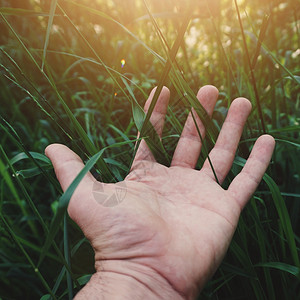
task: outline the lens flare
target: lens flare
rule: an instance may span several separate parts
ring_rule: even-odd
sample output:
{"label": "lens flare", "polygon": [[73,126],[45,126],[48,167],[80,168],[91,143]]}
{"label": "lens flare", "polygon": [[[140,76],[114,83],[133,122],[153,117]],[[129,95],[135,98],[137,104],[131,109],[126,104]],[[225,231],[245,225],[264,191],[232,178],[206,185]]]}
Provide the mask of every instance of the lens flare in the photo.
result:
{"label": "lens flare", "polygon": [[123,68],[124,67],[126,62],[125,59],[122,59],[121,62],[121,67]]}

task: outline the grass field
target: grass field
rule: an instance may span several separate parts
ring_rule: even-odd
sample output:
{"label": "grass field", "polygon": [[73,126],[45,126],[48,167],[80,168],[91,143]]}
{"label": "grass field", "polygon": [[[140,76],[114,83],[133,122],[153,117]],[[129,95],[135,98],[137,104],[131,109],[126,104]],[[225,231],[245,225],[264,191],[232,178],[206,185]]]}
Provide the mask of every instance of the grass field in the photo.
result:
{"label": "grass field", "polygon": [[[212,122],[207,122],[206,148],[211,149],[232,100],[240,96],[247,97],[252,103],[253,109],[244,131],[233,167],[224,186],[240,171],[257,137],[267,132],[276,139],[276,148],[269,168],[258,189],[243,212],[230,248],[220,268],[202,292],[199,299],[300,299],[300,136],[300,1],[258,0],[247,1],[211,0],[164,0],[93,0],[0,0],[0,231],[0,299],[69,299],[86,283],[93,272],[93,250],[77,226],[64,214],[65,208],[58,203],[62,193],[49,160],[44,154],[45,146],[55,142],[66,144],[87,162],[93,155],[104,149],[92,172],[107,182],[121,181],[128,173],[134,151],[134,139],[145,117],[139,113],[152,87],[165,85],[170,88],[171,98],[161,147],[153,133],[148,142],[156,149],[155,157],[167,166],[173,153],[189,109],[198,105],[194,95],[200,87],[206,84],[214,84],[220,91]],[[201,167],[206,153],[199,158],[197,168]],[[55,236],[45,248],[51,235]]]}

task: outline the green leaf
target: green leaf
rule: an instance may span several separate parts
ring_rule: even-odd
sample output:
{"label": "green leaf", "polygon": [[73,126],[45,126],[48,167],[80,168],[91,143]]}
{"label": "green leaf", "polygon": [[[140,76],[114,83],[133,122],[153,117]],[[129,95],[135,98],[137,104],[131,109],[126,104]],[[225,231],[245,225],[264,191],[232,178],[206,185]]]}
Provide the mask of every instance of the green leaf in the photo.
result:
{"label": "green leaf", "polygon": [[10,161],[11,164],[13,165],[18,162],[25,159],[29,159],[33,158],[37,160],[39,160],[47,164],[51,164],[51,162],[47,156],[43,154],[36,152],[29,151],[29,154],[32,156],[30,157],[24,152],[22,152],[13,157]]}
{"label": "green leaf", "polygon": [[40,174],[45,170],[51,169],[53,168],[50,160],[44,155],[40,153],[34,152],[29,152],[30,156],[29,157],[27,153],[23,152],[22,152],[14,156],[10,161],[11,165],[13,165],[18,162],[25,159],[29,159],[31,160],[33,159],[38,160],[44,162],[39,167],[35,167],[16,171],[17,176],[21,176],[24,178],[30,178]]}
{"label": "green leaf", "polygon": [[274,268],[283,271],[287,272],[299,278],[300,272],[300,268],[295,266],[280,262],[268,262],[266,263],[260,263],[253,266],[256,267],[261,267]]}
{"label": "green leaf", "polygon": [[24,178],[31,178],[40,174],[44,171],[47,170],[53,169],[53,167],[50,163],[49,165],[40,165],[40,167],[35,167],[27,169],[20,170],[16,171],[16,175],[18,176],[22,176]]}
{"label": "green leaf", "polygon": [[287,79],[294,80],[298,82],[300,85],[300,76],[295,75],[294,74],[292,78],[292,76],[287,76],[283,78]]}
{"label": "green leaf", "polygon": [[81,285],[85,285],[90,279],[92,275],[88,274],[89,275],[84,275],[79,278],[78,279],[79,284]]}

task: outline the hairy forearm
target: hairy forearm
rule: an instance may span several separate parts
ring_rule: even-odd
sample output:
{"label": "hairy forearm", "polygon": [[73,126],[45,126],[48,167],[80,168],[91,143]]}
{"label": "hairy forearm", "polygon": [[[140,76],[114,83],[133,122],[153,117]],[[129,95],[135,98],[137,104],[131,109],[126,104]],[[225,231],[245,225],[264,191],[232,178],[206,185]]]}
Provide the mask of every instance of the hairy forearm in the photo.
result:
{"label": "hairy forearm", "polygon": [[96,272],[87,284],[75,297],[76,300],[87,299],[115,300],[119,299],[126,300],[140,300],[159,300],[169,299],[180,300],[191,299],[191,298],[181,295],[169,284],[167,280],[162,277],[154,271],[144,266],[138,266],[130,264],[120,261],[122,262],[113,262],[101,263],[101,268],[98,267]]}

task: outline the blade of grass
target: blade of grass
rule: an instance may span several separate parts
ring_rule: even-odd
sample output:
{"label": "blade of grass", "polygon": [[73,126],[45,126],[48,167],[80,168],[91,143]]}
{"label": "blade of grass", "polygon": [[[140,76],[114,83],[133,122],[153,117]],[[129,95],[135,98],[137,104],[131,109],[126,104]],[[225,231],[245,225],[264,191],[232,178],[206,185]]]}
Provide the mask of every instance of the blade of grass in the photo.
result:
{"label": "blade of grass", "polygon": [[[280,223],[283,229],[284,234],[286,238],[293,261],[296,267],[300,268],[300,263],[294,234],[293,229],[291,224],[291,220],[286,206],[283,198],[279,189],[277,185],[274,181],[269,175],[265,174],[263,177],[263,180],[267,185],[270,191],[279,217]],[[234,159],[234,163],[242,167],[245,165],[246,160],[242,158],[238,157]]]}
{"label": "blade of grass", "polygon": [[38,69],[38,70],[42,71],[41,70],[38,64],[31,53],[27,48],[13,28],[1,12],[0,11],[0,15],[6,25],[16,38],[21,45],[24,50],[25,50],[27,54]]}
{"label": "blade of grass", "polygon": [[275,63],[284,71],[288,74],[293,81],[298,85],[300,85],[300,76],[297,76],[295,75],[278,59],[276,57],[268,48],[263,42],[262,45],[262,46],[264,49]]}
{"label": "blade of grass", "polygon": [[[283,198],[278,187],[272,178],[266,174],[265,174],[263,178],[264,182],[265,181],[269,188],[272,194],[273,200],[279,216],[281,224],[283,228],[291,254],[294,263],[296,267],[300,268],[300,263],[297,249],[293,230],[289,214]],[[300,275],[299,278],[300,280]]]}
{"label": "blade of grass", "polygon": [[26,258],[29,263],[36,274],[48,292],[52,297],[55,300],[56,298],[54,294],[52,292],[47,282],[42,275],[39,270],[37,266],[35,265],[30,257],[22,245],[19,241],[17,237],[14,232],[6,221],[0,210],[0,217],[2,222],[6,228],[8,232],[20,250]]}
{"label": "blade of grass", "polygon": [[[0,120],[7,126],[5,126],[0,123],[0,128],[6,133],[8,138],[20,149],[24,152],[27,156],[36,166],[41,172],[48,181],[55,187],[57,191],[61,191],[60,187],[57,182],[51,177],[47,175],[45,171],[40,165],[35,158],[33,158],[31,154],[26,148],[23,144],[21,139],[17,133],[9,123],[0,115]],[[9,127],[10,131],[6,128]]]}
{"label": "blade of grass", "polygon": [[211,21],[215,32],[216,32],[217,43],[218,43],[220,50],[221,48],[222,55],[225,59],[229,72],[229,73],[231,76],[231,78],[229,79],[233,80],[234,84],[240,95],[241,95],[241,93],[240,88],[234,75],[233,69],[228,57],[224,48],[222,42],[219,30],[218,29],[214,20],[214,18],[211,12],[210,7],[207,0],[204,1],[206,1],[206,5],[209,12]]}
{"label": "blade of grass", "polygon": [[211,168],[213,172],[213,174],[215,178],[217,183],[220,185],[220,183],[218,179],[215,171],[211,160],[209,156],[209,154],[207,150],[206,144],[205,144],[199,128],[193,112],[192,110],[191,113],[191,114],[195,125],[197,130],[198,135],[199,135],[204,152],[204,154],[207,158],[209,162]]}
{"label": "blade of grass", "polygon": [[[56,293],[64,277],[66,271],[66,267],[64,266],[63,266],[57,278],[54,286],[52,290],[53,294],[57,294]],[[73,256],[81,245],[86,241],[86,238],[82,238],[72,249],[71,254]],[[80,283],[80,278],[78,278],[78,281],[79,285],[82,285],[81,281]],[[47,299],[46,294],[45,297],[47,300],[50,299],[50,295]]]}
{"label": "blade of grass", "polygon": [[[64,266],[61,271],[57,277],[55,284],[52,290],[53,293],[55,294],[57,291],[61,283],[61,282],[63,279],[66,272],[66,268]],[[51,299],[50,296],[47,298],[45,299],[49,300]]]}
{"label": "blade of grass", "polygon": [[[17,193],[11,180],[10,181],[9,173],[8,175],[6,171],[5,173],[3,174],[8,176],[5,176],[7,182],[11,188],[11,192],[12,191],[14,190],[13,195],[16,196],[16,200],[19,207],[24,215],[25,216],[29,217],[29,215],[29,214],[21,202],[21,201]],[[14,176],[18,182],[19,184],[19,181],[17,175],[10,162],[1,144],[0,146],[0,152],[4,159],[8,165],[8,166],[12,171]],[[35,225],[30,218],[28,218],[28,224],[32,231],[34,235],[34,236],[38,236],[38,232],[36,227]],[[35,207],[31,199],[26,199],[29,200],[28,203],[32,209],[35,209]],[[37,213],[38,213],[36,209],[35,211]]]}
{"label": "blade of grass", "polygon": [[[61,96],[50,73],[48,73],[48,77],[40,68],[38,64],[30,52],[9,23],[4,16],[0,12],[0,15],[5,22],[5,23],[21,45],[40,72],[43,77],[47,80],[52,88],[55,92],[63,107],[67,115],[73,124],[77,133],[87,149],[91,154],[97,153],[97,149],[89,138],[84,130],[71,111]],[[99,170],[103,177],[109,181],[113,180],[113,176],[104,161],[100,157],[98,164]],[[46,68],[48,66],[45,64]]]}
{"label": "blade of grass", "polygon": [[257,267],[272,268],[286,272],[291,274],[297,277],[298,278],[300,278],[300,268],[295,266],[280,262],[267,262],[265,263],[260,263],[253,266]]}
{"label": "blade of grass", "polygon": [[[15,82],[16,82],[18,87],[19,87],[33,99],[37,104],[45,112],[47,116],[51,118],[60,128],[69,139],[72,139],[70,135],[67,131],[71,132],[64,120],[61,117],[56,111],[49,103],[44,96],[40,93],[39,89],[35,86],[28,76],[26,76],[20,67],[14,59],[4,50],[0,47],[0,50],[5,56],[13,65],[18,71],[19,73],[22,77],[37,94],[43,101],[49,110],[53,112],[60,122],[60,123],[55,122],[53,116],[49,113],[35,96],[25,88],[19,84],[11,72],[7,72],[13,77]],[[17,40],[21,43],[21,46],[22,44],[21,40]],[[19,37],[14,33],[17,38]],[[25,45],[22,46],[24,49]],[[29,54],[31,53],[27,52],[29,56]]]}
{"label": "blade of grass", "polygon": [[[64,253],[65,259],[70,269],[71,269],[71,263],[70,254],[69,243],[68,224],[67,215],[65,212],[64,217]],[[67,282],[68,294],[69,300],[72,300],[73,298],[73,287],[71,275],[68,271],[66,275],[67,277]]]}
{"label": "blade of grass", "polygon": [[[48,158],[48,157],[40,153],[36,152],[29,151],[30,154],[32,158],[36,159],[34,160],[39,160],[47,164],[51,163],[51,162]],[[13,165],[18,162],[25,159],[29,159],[29,156],[24,152],[22,152],[18,154],[11,159],[10,158],[10,163]]]}
{"label": "blade of grass", "polygon": [[[38,253],[41,253],[42,249],[42,248],[33,243],[29,242],[29,241],[22,238],[18,236],[19,237],[17,237],[20,243],[26,247]],[[47,257],[51,258],[53,261],[61,263],[61,260],[55,254],[51,253],[47,253]],[[54,292],[53,292],[54,294],[56,293]]]}
{"label": "blade of grass", "polygon": [[[263,50],[262,53],[263,54],[269,58],[275,64],[276,64],[285,72],[290,76],[289,78],[293,80],[297,85],[300,85],[300,77],[295,75],[271,52],[262,40],[261,41],[261,50]],[[257,39],[257,44],[259,41],[259,36],[258,38],[253,29],[254,34]],[[247,18],[251,19],[250,18],[249,15],[246,12]],[[251,21],[250,19],[250,23],[252,23]]]}
{"label": "blade of grass", "polygon": [[[183,20],[176,39],[169,54],[169,57],[166,63],[163,71],[160,77],[158,86],[157,87],[150,105],[144,120],[143,125],[140,131],[140,136],[144,138],[150,118],[162,89],[165,84],[175,58],[178,51],[187,28],[190,21],[191,16],[192,12],[192,8],[188,7]],[[139,145],[139,143],[138,142],[136,148],[137,149]]]}
{"label": "blade of grass", "polygon": [[[49,231],[48,227],[47,226],[32,200],[23,184],[19,177],[17,175],[14,169],[6,155],[6,154],[2,146],[0,144],[0,151],[4,156],[6,159],[7,163],[11,170],[23,195],[33,212],[37,219],[40,223],[43,229],[45,234],[48,235]],[[68,271],[71,272],[64,258],[64,257],[56,244],[53,240],[53,245],[56,252],[62,264],[65,265]],[[76,285],[78,285],[76,278],[75,281]],[[48,254],[44,253],[42,254],[46,255]],[[72,277],[74,278],[74,276],[72,273]]]}
{"label": "blade of grass", "polygon": [[[260,250],[259,252],[261,256],[261,260],[263,261],[267,261],[267,254],[269,249],[268,249],[266,241],[267,241],[267,238],[262,227],[262,223],[260,219],[259,212],[255,201],[251,201],[250,203],[252,207],[254,212],[255,222],[255,227],[258,244]],[[268,299],[272,299],[276,300],[273,283],[272,282],[272,278],[269,270],[264,268],[264,272],[268,295]]]}
{"label": "blade of grass", "polygon": [[265,15],[263,20],[258,38],[256,49],[255,53],[252,60],[251,68],[254,70],[256,65],[257,59],[260,53],[261,49],[262,43],[266,35],[266,32],[269,24],[270,18],[271,15],[269,14],[270,15]]}
{"label": "blade of grass", "polygon": [[[264,293],[264,292],[258,280],[257,279],[257,275],[255,271],[254,266],[246,250],[246,253],[237,242],[233,240],[230,246],[230,250],[232,251],[239,262],[247,272],[250,276],[249,277],[249,284],[250,284],[252,288],[256,298],[254,299],[266,299]],[[241,226],[239,226],[239,230],[241,233]]]}
{"label": "blade of grass", "polygon": [[[165,149],[164,148],[160,138],[159,137],[152,124],[149,122],[144,132],[145,134],[145,140],[148,146],[155,158],[157,162],[162,163],[162,164],[166,162],[169,163],[170,159]],[[143,124],[144,124],[145,116],[146,116],[143,109],[142,108],[138,103],[138,102],[135,97],[132,90],[126,81],[122,78],[123,81],[133,100],[132,104],[132,108],[133,118],[137,127],[137,129],[141,132]]]}
{"label": "blade of grass", "polygon": [[[144,5],[147,11],[149,17],[153,25],[157,35],[159,38],[163,49],[172,66],[172,69],[176,70],[175,69],[174,65],[175,63],[178,70],[179,70],[182,77],[183,77],[183,72],[178,64],[176,59],[172,60],[170,56],[171,50],[170,46],[169,46],[167,41],[159,27],[157,23],[155,18],[151,12],[147,4],[146,0],[143,0]],[[185,46],[184,39],[182,39],[180,44],[181,48],[185,49]],[[188,26],[187,27],[185,31],[187,30]]]}
{"label": "blade of grass", "polygon": [[[27,217],[30,215],[29,214],[27,210],[24,206],[19,196],[19,194],[17,189],[14,184],[8,171],[7,172],[7,167],[5,163],[0,159],[0,173],[3,179],[10,191],[17,204],[21,211],[23,216]],[[29,227],[30,227],[33,233],[36,233],[36,229],[33,223],[33,222],[28,220]]]}
{"label": "blade of grass", "polygon": [[187,82],[184,80],[180,79],[180,77],[176,76],[173,74],[171,74],[172,80],[172,82],[177,92],[181,98],[185,105],[185,107],[192,108],[190,107],[194,108],[206,129],[206,135],[214,145],[218,135],[218,130],[217,128],[197,98],[195,94],[189,86]]}
{"label": "blade of grass", "polygon": [[[150,11],[149,7],[147,5],[146,1],[144,0],[145,7],[156,31],[157,35],[159,38],[162,46],[167,56],[169,63],[170,61],[171,69],[170,78],[179,95],[180,95],[183,100],[186,98],[190,106],[195,108],[196,111],[203,123],[208,133],[208,136],[214,141],[216,138],[217,134],[212,122],[205,110],[187,83],[183,75],[183,73],[179,65],[176,60],[176,53],[173,60],[171,56],[171,52],[170,48],[155,19]],[[183,37],[180,41],[180,45],[182,48],[186,48]],[[184,34],[187,29],[188,25],[184,30]]]}
{"label": "blade of grass", "polygon": [[44,45],[42,60],[42,64],[41,68],[42,72],[44,69],[45,59],[46,61],[47,50],[49,42],[51,32],[53,21],[58,0],[52,0],[51,3],[49,15],[49,18],[47,28]]}
{"label": "blade of grass", "polygon": [[256,103],[258,110],[259,117],[261,121],[261,124],[263,133],[266,133],[266,129],[262,111],[259,94],[257,88],[256,81],[253,70],[247,45],[246,40],[245,34],[241,18],[239,8],[237,2],[237,0],[234,0],[235,5],[238,17],[240,28],[243,40],[244,49],[245,51],[248,64],[250,71],[252,82],[253,87],[255,95]]}

